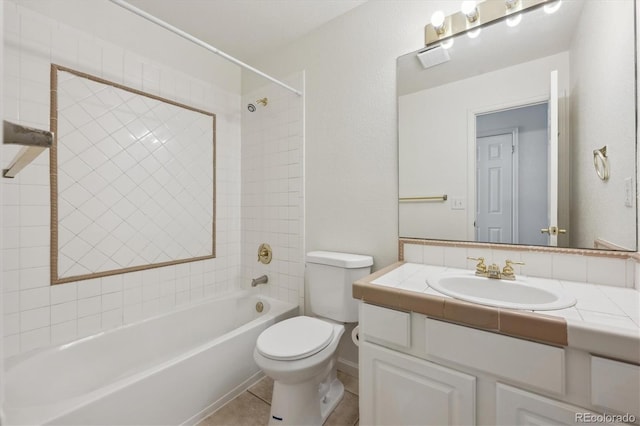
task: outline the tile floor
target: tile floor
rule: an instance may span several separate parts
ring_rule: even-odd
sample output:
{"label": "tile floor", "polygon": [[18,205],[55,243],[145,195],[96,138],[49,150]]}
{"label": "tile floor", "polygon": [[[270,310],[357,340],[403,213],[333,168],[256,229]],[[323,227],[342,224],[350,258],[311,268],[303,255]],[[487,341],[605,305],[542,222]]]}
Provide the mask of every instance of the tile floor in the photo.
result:
{"label": "tile floor", "polygon": [[[260,381],[231,401],[210,416],[201,421],[197,426],[260,426],[268,424],[270,413],[270,405],[273,387],[273,381],[268,376]],[[338,376],[345,387],[345,392],[342,400],[324,424],[324,426],[358,426],[359,420],[358,387],[358,379],[338,371]]]}

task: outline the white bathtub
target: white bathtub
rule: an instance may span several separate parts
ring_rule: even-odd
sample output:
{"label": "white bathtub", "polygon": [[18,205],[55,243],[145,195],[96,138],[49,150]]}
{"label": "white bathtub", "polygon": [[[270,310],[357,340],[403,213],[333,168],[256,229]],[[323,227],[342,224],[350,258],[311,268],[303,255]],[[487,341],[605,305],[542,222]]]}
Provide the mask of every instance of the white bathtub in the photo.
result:
{"label": "white bathtub", "polygon": [[[189,306],[183,309],[32,354],[9,364],[5,376],[5,412],[8,424],[124,425],[166,425],[193,424],[219,407],[262,375],[253,358],[254,345],[260,332],[273,323],[298,314],[296,305],[241,292]],[[262,314],[255,311],[258,300],[265,304]]]}

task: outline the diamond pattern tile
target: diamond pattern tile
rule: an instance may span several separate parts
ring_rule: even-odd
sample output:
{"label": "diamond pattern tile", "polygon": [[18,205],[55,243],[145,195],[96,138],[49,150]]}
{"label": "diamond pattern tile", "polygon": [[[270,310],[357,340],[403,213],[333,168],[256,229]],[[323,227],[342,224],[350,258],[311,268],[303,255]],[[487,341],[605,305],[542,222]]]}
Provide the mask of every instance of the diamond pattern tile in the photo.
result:
{"label": "diamond pattern tile", "polygon": [[59,70],[58,75],[58,205],[58,270],[59,278],[211,255],[214,211],[213,120],[210,116]]}

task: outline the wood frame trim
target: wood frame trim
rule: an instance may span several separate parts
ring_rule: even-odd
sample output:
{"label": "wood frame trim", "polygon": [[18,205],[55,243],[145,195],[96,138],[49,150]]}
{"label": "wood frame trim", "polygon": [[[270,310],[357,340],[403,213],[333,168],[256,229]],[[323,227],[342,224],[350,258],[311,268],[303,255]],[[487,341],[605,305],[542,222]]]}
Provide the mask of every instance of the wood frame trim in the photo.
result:
{"label": "wood frame trim", "polygon": [[640,262],[640,253],[627,251],[599,250],[588,249],[566,248],[504,244],[485,243],[458,241],[438,240],[413,239],[408,238],[399,238],[398,260],[404,261],[404,245],[406,244],[472,248],[502,250],[524,251],[529,252],[539,252],[553,254],[570,254],[594,257],[601,257],[614,258],[624,260],[629,259],[633,259]]}
{"label": "wood frame trim", "polygon": [[[179,264],[216,258],[216,186],[217,181],[216,156],[216,114],[175,101],[145,92],[89,74],[63,66],[51,63],[50,72],[50,129],[54,134],[53,144],[50,149],[50,199],[51,203],[50,220],[50,269],[51,285],[60,284],[109,276]],[[62,278],[58,277],[58,227],[59,223],[58,212],[58,166],[57,157],[58,135],[58,98],[57,94],[58,82],[58,71],[64,71],[89,80],[110,86],[175,106],[206,115],[211,117],[213,133],[212,144],[213,160],[212,177],[213,204],[212,215],[212,254],[209,255],[136,266]]]}

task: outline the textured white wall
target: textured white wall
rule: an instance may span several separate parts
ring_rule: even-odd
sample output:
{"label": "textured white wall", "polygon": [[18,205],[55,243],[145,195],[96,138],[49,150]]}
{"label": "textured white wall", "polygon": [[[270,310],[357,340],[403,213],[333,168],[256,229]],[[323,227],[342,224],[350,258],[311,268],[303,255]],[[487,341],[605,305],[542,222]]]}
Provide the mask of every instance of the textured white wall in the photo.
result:
{"label": "textured white wall", "polygon": [[[3,219],[2,225],[4,356],[9,356],[54,343],[67,341],[173,309],[178,305],[195,302],[209,295],[229,290],[240,282],[240,73],[237,67],[221,61],[205,51],[190,50],[186,41],[159,31],[155,26],[106,1],[86,2],[48,0],[23,3],[38,8],[39,12],[7,0],[4,9],[4,90],[2,94],[5,119],[45,130],[49,125],[49,71],[51,62],[96,75],[141,90],[216,113],[216,178],[216,252],[217,258],[78,282],[51,286],[49,274],[49,156],[45,152],[13,179],[1,179]],[[182,70],[184,51],[195,55],[185,60],[197,70],[206,69],[210,71],[202,79]],[[86,28],[89,24],[100,22],[102,18],[116,24],[118,34],[107,31],[105,25],[97,23],[95,29],[80,30],[74,24]],[[7,145],[2,148],[5,161],[9,161],[18,149]],[[160,50],[181,52],[174,58],[165,53],[155,57],[148,54]],[[111,40],[129,39],[119,44]]]}
{"label": "textured white wall", "polygon": [[[586,2],[571,48],[571,115],[572,179],[571,208],[572,246],[593,247],[594,239],[601,238],[621,246],[636,250],[636,234],[632,230],[637,221],[635,203],[633,207],[626,207],[624,201],[624,179],[630,177],[635,180],[635,159],[630,154],[635,135],[634,62],[633,53],[633,19],[631,2]],[[608,145],[611,176],[608,182],[602,182],[595,174],[592,151]],[[625,23],[616,26],[616,31],[611,31],[600,23],[607,22]]]}
{"label": "textured white wall", "polygon": [[[457,10],[459,3],[450,1],[396,0],[378,0],[368,2],[337,18],[293,43],[256,61],[253,65],[274,76],[286,76],[301,70],[305,70],[305,251],[318,250],[341,251],[372,255],[374,259],[374,271],[397,260],[398,217],[397,213],[398,181],[397,156],[396,57],[424,46],[423,29],[434,10],[442,9],[449,13]],[[339,348],[341,360],[356,365],[358,353],[350,338],[350,327]],[[243,71],[243,92],[247,93],[264,84],[263,80]]]}
{"label": "textured white wall", "polygon": [[[270,53],[253,64],[274,76],[285,76],[304,69],[306,73],[305,102],[305,158],[306,250],[326,249],[371,254],[375,259],[374,269],[390,264],[397,258],[397,114],[395,92],[395,58],[423,46],[423,28],[433,11],[441,8],[447,13],[455,12],[460,4],[449,1],[408,1],[381,0],[369,2],[336,19],[292,44]],[[243,71],[243,92],[248,92],[265,84],[257,77]],[[533,254],[526,259],[530,264],[543,263],[542,269],[550,268],[553,255]],[[340,356],[354,362],[357,356],[355,348],[342,344]],[[587,271],[580,262],[576,262],[577,270]]]}
{"label": "textured white wall", "polygon": [[[255,66],[277,77],[304,69],[306,73],[305,102],[305,152],[306,250],[331,250],[373,255],[375,260],[374,270],[397,260],[397,152],[395,62],[397,57],[423,46],[423,28],[433,11],[439,8],[454,11],[459,5],[444,1],[384,1],[367,2],[289,45],[256,61]],[[245,72],[243,76],[243,92],[249,91],[261,84],[260,80]]]}

